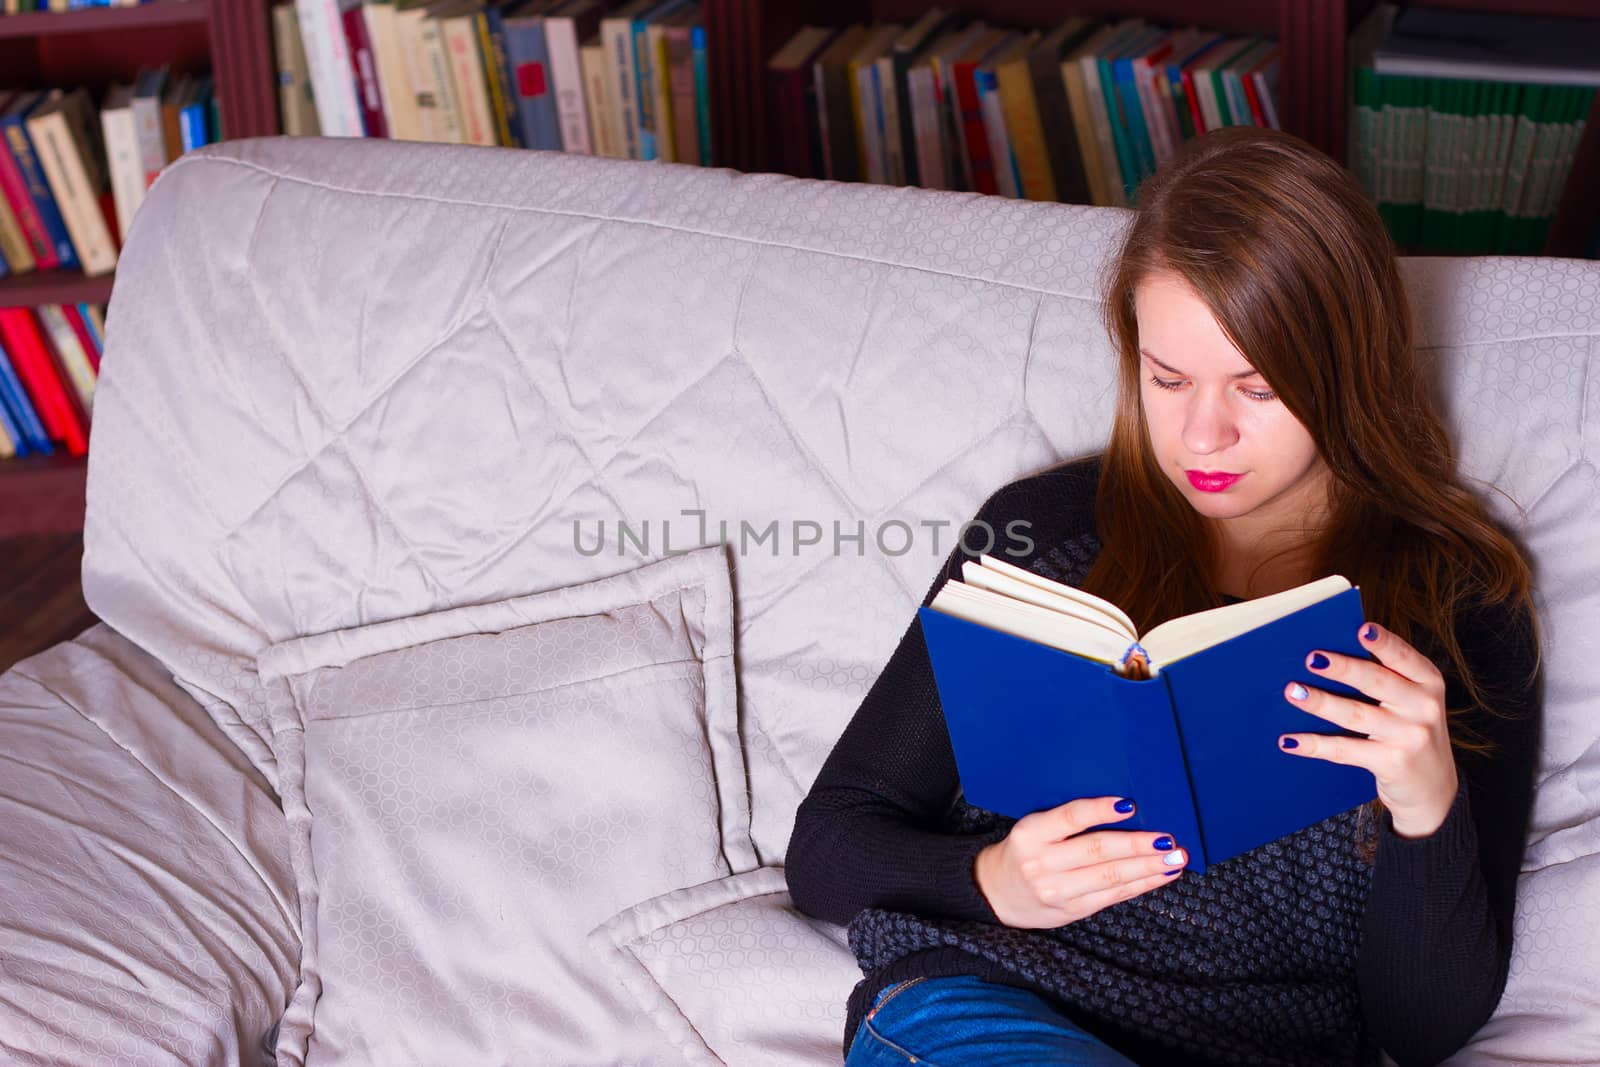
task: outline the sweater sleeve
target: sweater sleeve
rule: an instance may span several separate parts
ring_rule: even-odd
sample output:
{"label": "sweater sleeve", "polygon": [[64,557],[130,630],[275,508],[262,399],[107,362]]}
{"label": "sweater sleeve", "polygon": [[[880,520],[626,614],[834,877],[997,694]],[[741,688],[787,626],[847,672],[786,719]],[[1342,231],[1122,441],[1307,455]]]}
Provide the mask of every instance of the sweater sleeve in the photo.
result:
{"label": "sweater sleeve", "polygon": [[[1521,864],[1538,754],[1541,701],[1536,673],[1537,645],[1532,617],[1502,608],[1474,612],[1456,634],[1493,711],[1476,711],[1466,720],[1475,737],[1491,744],[1489,753],[1457,752],[1460,789],[1442,826],[1426,839],[1399,838],[1387,813],[1381,818],[1377,856],[1357,969],[1364,1016],[1378,1044],[1402,1067],[1436,1064],[1458,1050],[1488,1020],[1501,998],[1509,967],[1516,885]],[[1451,678],[1447,703],[1451,708],[1466,706],[1465,691]]]}
{"label": "sweater sleeve", "polygon": [[[1004,828],[973,836],[942,832],[941,825],[960,795],[959,779],[920,622],[915,617],[828,757],[798,811],[786,858],[786,876],[792,899],[801,911],[843,925],[867,907],[947,917],[999,922],[976,883],[974,865],[979,850],[1004,836]],[[921,603],[926,607],[947,578],[959,577],[961,563],[973,557],[958,542]],[[999,526],[997,516],[1007,516],[1007,488],[991,496],[973,521]]]}

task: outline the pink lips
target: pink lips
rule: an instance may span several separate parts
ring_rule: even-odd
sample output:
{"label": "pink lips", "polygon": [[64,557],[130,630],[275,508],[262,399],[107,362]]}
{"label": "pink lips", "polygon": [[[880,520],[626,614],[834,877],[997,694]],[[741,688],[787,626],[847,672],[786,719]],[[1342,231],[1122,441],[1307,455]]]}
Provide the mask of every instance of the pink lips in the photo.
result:
{"label": "pink lips", "polygon": [[1191,484],[1198,490],[1205,492],[1221,492],[1229,488],[1241,479],[1243,475],[1234,473],[1193,470],[1184,471]]}

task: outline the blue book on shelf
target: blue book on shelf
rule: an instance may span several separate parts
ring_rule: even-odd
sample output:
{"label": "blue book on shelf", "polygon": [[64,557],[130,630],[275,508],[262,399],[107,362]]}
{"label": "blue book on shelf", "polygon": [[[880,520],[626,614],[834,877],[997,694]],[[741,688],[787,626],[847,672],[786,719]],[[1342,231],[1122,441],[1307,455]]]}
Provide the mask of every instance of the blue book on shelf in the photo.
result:
{"label": "blue book on shelf", "polygon": [[11,413],[9,405],[4,399],[0,399],[0,436],[12,443],[15,457],[22,457],[33,451],[30,440],[22,431]]}
{"label": "blue book on shelf", "polygon": [[1343,591],[1165,664],[1155,662],[1153,675],[1138,681],[1106,663],[925,606],[918,611],[965,798],[970,804],[1016,818],[1084,797],[1132,797],[1136,814],[1103,828],[1168,832],[1189,854],[1192,874],[1365,803],[1377,796],[1373,775],[1362,769],[1282,752],[1277,739],[1285,733],[1349,734],[1287,702],[1283,690],[1292,681],[1366,700],[1355,691],[1307,671],[1304,660],[1315,649],[1368,658],[1356,639],[1364,618],[1359,591],[1345,583]]}
{"label": "blue book on shelf", "polygon": [[713,154],[709,105],[709,88],[707,35],[703,25],[697,24],[691,28],[691,45],[693,58],[697,112],[697,127],[699,143],[700,163],[706,166],[712,166]]}
{"label": "blue book on shelf", "polygon": [[671,14],[687,4],[690,0],[663,0],[632,20],[635,80],[641,129],[641,159],[650,161],[659,157],[658,141],[665,123],[663,117],[656,114],[655,84],[662,75],[658,62],[648,45],[648,30],[651,23]]}
{"label": "blue book on shelf", "polygon": [[1128,128],[1130,143],[1137,162],[1139,181],[1153,173],[1156,166],[1154,151],[1146,123],[1143,106],[1134,79],[1133,61],[1143,56],[1150,48],[1142,48],[1133,54],[1121,56],[1113,63],[1116,90]]}
{"label": "blue book on shelf", "polygon": [[563,146],[553,77],[542,15],[517,15],[503,20],[504,47],[510,74],[510,86],[526,147],[544,150],[561,150]]}
{"label": "blue book on shelf", "polygon": [[0,405],[7,409],[19,432],[12,435],[17,444],[17,455],[24,454],[23,444],[26,443],[28,451],[39,452],[46,455],[53,454],[54,448],[35,410],[29,397],[11,364],[3,344],[0,342]]}
{"label": "blue book on shelf", "polygon": [[0,119],[0,135],[4,136],[5,146],[13,155],[63,270],[79,269],[81,265],[71,241],[62,216],[51,192],[25,124],[28,115],[49,98],[43,91],[21,94],[13,99]]}

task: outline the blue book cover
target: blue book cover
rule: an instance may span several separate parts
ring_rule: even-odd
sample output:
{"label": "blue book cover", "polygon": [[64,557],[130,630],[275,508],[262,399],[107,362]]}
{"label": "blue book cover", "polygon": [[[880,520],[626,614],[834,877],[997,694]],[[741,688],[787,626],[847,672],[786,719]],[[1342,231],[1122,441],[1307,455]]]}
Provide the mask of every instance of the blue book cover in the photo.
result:
{"label": "blue book cover", "polygon": [[562,143],[559,117],[547,43],[542,16],[516,16],[503,22],[504,46],[509,69],[511,89],[527,148],[561,151]]}
{"label": "blue book cover", "polygon": [[0,404],[7,408],[19,432],[13,435],[18,445],[18,455],[23,454],[22,443],[26,442],[29,450],[48,455],[54,453],[54,447],[49,438],[26,391],[11,364],[3,344],[0,342]]}
{"label": "blue book cover", "polygon": [[27,116],[48,98],[48,94],[40,92],[25,104],[18,103],[22,98],[15,100],[4,116],[0,116],[0,131],[5,139],[5,146],[13,155],[63,270],[81,269],[81,264],[72,244],[62,216],[51,192],[25,125]]}
{"label": "blue book cover", "polygon": [[707,38],[704,26],[696,24],[691,30],[691,44],[693,57],[697,111],[697,125],[701,165],[712,166],[713,162],[709,105],[709,87]]}
{"label": "blue book cover", "polygon": [[33,450],[29,438],[23,433],[15,420],[3,395],[3,389],[0,389],[0,436],[11,442],[15,457],[19,458],[28,454]]}
{"label": "blue book cover", "polygon": [[1206,868],[1365,803],[1377,796],[1374,778],[1367,770],[1284,753],[1276,742],[1283,733],[1347,734],[1341,729],[1290,704],[1282,694],[1291,680],[1351,696],[1355,691],[1307,671],[1305,659],[1314,648],[1367,658],[1355,636],[1364,619],[1359,590],[1351,588],[1159,668],[1153,677],[1135,681],[1103,663],[925,607],[918,611],[966,801],[1014,818],[1085,797],[1126,795],[1137,802],[1135,815],[1104,828],[1169,833],[1190,853],[1189,872],[1202,875]]}
{"label": "blue book cover", "polygon": [[1139,181],[1155,171],[1154,149],[1149,136],[1142,105],[1134,79],[1133,60],[1144,53],[1145,49],[1141,49],[1133,55],[1119,57],[1113,64],[1117,95],[1121,103],[1123,115],[1126,121],[1131,144],[1137,163]]}

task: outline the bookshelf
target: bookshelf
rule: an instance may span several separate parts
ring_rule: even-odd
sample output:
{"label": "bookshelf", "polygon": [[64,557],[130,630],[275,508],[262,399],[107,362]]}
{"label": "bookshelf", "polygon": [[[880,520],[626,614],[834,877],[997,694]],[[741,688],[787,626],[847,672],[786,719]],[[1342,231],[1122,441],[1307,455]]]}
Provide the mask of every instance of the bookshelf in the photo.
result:
{"label": "bookshelf", "polygon": [[[140,66],[168,64],[175,73],[212,72],[226,137],[267,136],[278,132],[276,73],[271,53],[267,0],[158,0],[135,7],[98,7],[58,13],[42,12],[0,16],[0,89],[89,86],[98,94],[112,80],[130,81]],[[0,536],[80,530],[83,524],[85,459],[61,456],[33,456],[0,462]],[[0,307],[85,302],[105,305],[111,295],[113,274],[87,278],[79,271],[38,271],[0,278]]]}
{"label": "bookshelf", "polygon": [[[940,6],[1002,25],[1048,27],[1074,12],[1109,18],[1140,17],[1174,25],[1196,24],[1221,31],[1272,36],[1279,40],[1283,55],[1279,107],[1283,127],[1343,162],[1347,149],[1348,33],[1374,8],[1374,0],[984,0],[943,0]],[[778,128],[777,114],[767,89],[766,62],[801,26],[893,21],[908,24],[935,4],[934,0],[820,0],[801,6],[778,0],[705,0],[709,48],[712,56],[720,164],[744,170],[773,170],[779,157],[773,131]],[[1600,195],[1570,181],[1549,233],[1545,254],[1577,255],[1600,215]],[[1412,5],[1512,14],[1600,18],[1600,0],[1413,0]],[[1600,101],[1597,97],[1572,174],[1600,176]]]}

